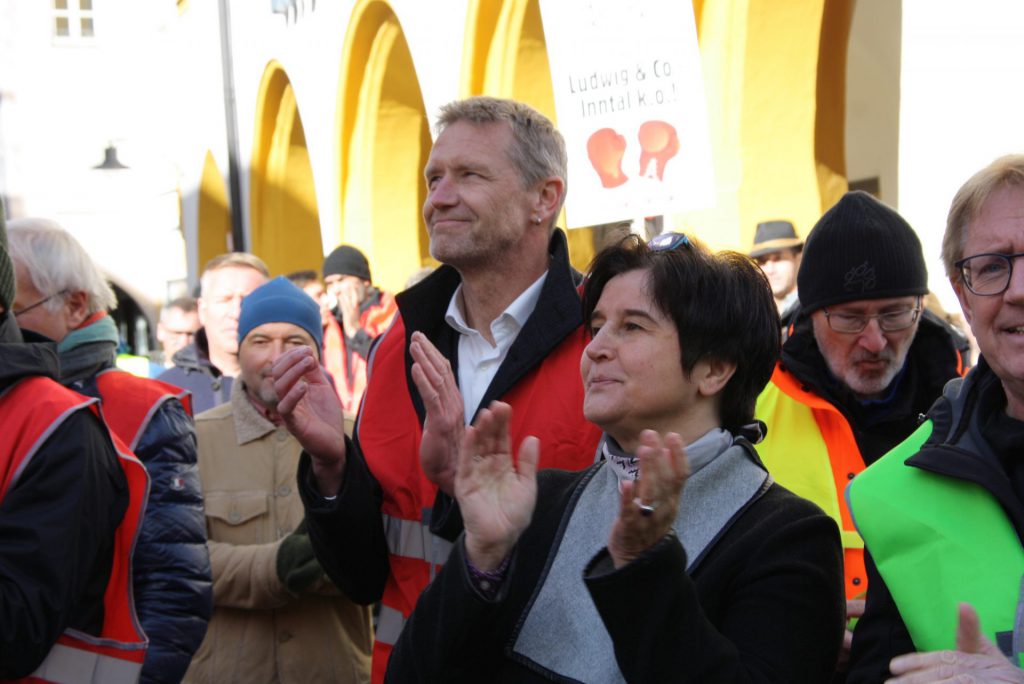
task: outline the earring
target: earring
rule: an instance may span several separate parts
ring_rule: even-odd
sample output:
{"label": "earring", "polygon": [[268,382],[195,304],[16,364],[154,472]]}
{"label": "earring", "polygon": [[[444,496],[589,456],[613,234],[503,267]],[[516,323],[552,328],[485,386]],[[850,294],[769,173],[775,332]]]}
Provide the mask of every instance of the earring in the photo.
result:
{"label": "earring", "polygon": [[539,225],[541,224],[541,218],[539,217],[533,217],[533,219],[532,219],[534,224]]}

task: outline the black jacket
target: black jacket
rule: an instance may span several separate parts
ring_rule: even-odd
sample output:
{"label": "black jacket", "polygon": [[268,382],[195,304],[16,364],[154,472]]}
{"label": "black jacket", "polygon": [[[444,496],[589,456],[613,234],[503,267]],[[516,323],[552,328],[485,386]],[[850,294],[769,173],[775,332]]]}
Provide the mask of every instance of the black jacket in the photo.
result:
{"label": "black jacket", "polygon": [[[128,506],[128,485],[107,430],[90,410],[75,411],[46,439],[17,482],[0,503],[0,679],[24,677],[40,664],[60,634],[69,627],[96,636],[102,627],[104,593],[110,574],[114,535]],[[0,313],[0,393],[8,391],[17,381],[34,375],[58,379],[57,356],[52,344],[24,344],[12,316]],[[18,430],[1,416],[3,430]]]}
{"label": "black jacket", "polygon": [[[687,554],[673,535],[665,538],[628,566],[609,572],[606,549],[580,572],[615,647],[615,657],[627,683],[826,682],[834,668],[842,636],[841,554],[835,524],[815,506],[773,483],[765,494],[740,513],[691,575],[686,574]],[[552,470],[539,473],[537,505],[532,522],[519,541],[498,597],[489,602],[470,583],[462,542],[420,598],[391,657],[386,681],[404,684],[435,682],[469,682],[518,683],[568,681],[511,650],[526,612],[549,567],[580,485],[601,465],[580,473]]]}
{"label": "black jacket", "polygon": [[[1005,395],[1000,380],[982,358],[965,379],[952,381],[927,415],[933,421],[933,433],[918,452],[906,461],[906,465],[981,485],[1000,503],[1024,545],[1024,460],[1020,456],[1024,447],[1024,424],[1004,415]],[[854,635],[848,684],[882,682],[889,676],[889,663],[893,657],[916,650],[905,624],[885,583],[872,560],[868,548],[865,555],[869,584],[865,613],[858,623]]]}
{"label": "black jacket", "polygon": [[[196,458],[196,437],[193,423],[180,401],[171,398],[163,402],[148,421],[133,450],[150,475],[150,491],[133,558],[133,591],[137,615],[150,642],[140,680],[145,683],[179,683],[203,639],[212,611],[212,587],[202,495]],[[61,352],[61,383],[87,396],[101,398],[96,382],[97,373],[115,368],[116,342],[103,340],[86,343]]]}
{"label": "black jacket", "polygon": [[196,334],[194,342],[178,351],[172,358],[174,366],[160,374],[157,379],[189,391],[192,397],[193,414],[196,415],[228,401],[230,396],[232,377],[223,375],[210,361],[205,329],[201,328]]}
{"label": "black jacket", "polygon": [[895,382],[900,383],[892,400],[883,404],[872,402],[863,403],[844,385],[833,377],[817,345],[809,316],[799,316],[793,332],[783,346],[781,364],[799,380],[836,407],[848,420],[866,465],[873,463],[913,432],[920,423],[921,418],[940,394],[945,383],[957,376],[963,362],[957,347],[958,339],[949,325],[925,309],[921,316],[918,330],[909,350],[903,373]]}

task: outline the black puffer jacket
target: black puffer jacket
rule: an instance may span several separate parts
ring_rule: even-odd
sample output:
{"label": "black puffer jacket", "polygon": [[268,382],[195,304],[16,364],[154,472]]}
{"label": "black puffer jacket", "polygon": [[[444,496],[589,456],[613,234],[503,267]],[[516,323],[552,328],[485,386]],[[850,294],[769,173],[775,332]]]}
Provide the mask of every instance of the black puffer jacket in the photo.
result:
{"label": "black puffer jacket", "polygon": [[[151,480],[150,494],[133,561],[133,587],[137,614],[149,640],[149,648],[140,681],[154,683],[180,682],[204,636],[212,610],[211,578],[202,497],[196,460],[196,439],[192,420],[179,400],[172,397],[163,401],[149,419],[132,450],[146,467]],[[92,340],[66,349],[70,334],[61,346],[61,383],[87,396],[101,397],[96,382],[97,373],[114,367],[115,343],[102,340]],[[104,411],[117,411],[116,396],[104,398]]]}

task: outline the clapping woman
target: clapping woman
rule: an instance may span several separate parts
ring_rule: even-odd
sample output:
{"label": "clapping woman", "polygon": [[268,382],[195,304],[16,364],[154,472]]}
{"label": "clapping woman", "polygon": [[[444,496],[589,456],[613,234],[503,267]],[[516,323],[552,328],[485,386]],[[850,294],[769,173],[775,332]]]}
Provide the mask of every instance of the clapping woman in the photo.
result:
{"label": "clapping woman", "polygon": [[[779,351],[779,323],[768,282],[748,258],[732,253],[713,255],[681,234],[667,234],[646,245],[633,237],[597,256],[584,289],[583,306],[591,337],[581,362],[585,416],[605,431],[598,463],[584,472],[535,471],[541,443],[525,439],[515,459],[509,437],[510,407],[497,402],[481,413],[462,441],[454,490],[466,528],[447,563],[421,597],[392,655],[386,679],[391,682],[827,682],[834,668],[843,632],[842,560],[837,528],[820,509],[773,483],[752,446],[760,431],[753,415],[755,399],[769,379]],[[427,376],[444,373],[440,363]]]}

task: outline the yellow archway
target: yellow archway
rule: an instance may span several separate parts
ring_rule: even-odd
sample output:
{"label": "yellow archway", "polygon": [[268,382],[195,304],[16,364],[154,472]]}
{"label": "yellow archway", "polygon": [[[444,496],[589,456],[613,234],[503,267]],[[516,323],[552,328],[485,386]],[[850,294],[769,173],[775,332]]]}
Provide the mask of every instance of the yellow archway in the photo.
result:
{"label": "yellow archway", "polygon": [[844,115],[847,43],[854,0],[792,0],[782,3],[771,0],[694,0],[715,160],[717,208],[676,217],[675,223],[694,229],[713,245],[748,248],[757,222],[769,219],[791,219],[804,237],[822,213],[840,197],[847,187],[844,152]]}
{"label": "yellow archway", "polygon": [[250,171],[250,213],[252,252],[264,259],[273,275],[304,269],[318,268],[323,258],[318,207],[316,201],[314,180],[301,119],[290,80],[277,62],[271,62],[265,70],[258,94],[252,163]]}
{"label": "yellow archway", "polygon": [[430,132],[420,87],[405,36],[393,10],[382,0],[360,0],[353,11],[343,50],[337,126],[339,133],[340,223],[337,240],[360,247],[368,256],[375,282],[390,291],[400,291],[410,275],[425,265],[436,263],[429,257],[429,241],[421,214],[426,190],[421,174],[431,147]]}
{"label": "yellow archway", "polygon": [[[538,0],[470,0],[468,12],[461,85],[463,97],[482,94],[511,98],[527,103],[557,123],[548,56]],[[585,269],[594,256],[594,230],[587,228],[568,231],[571,261],[580,270]]]}
{"label": "yellow archway", "polygon": [[211,152],[207,151],[204,161],[198,196],[198,271],[211,259],[229,250],[231,238],[231,215],[225,182]]}

